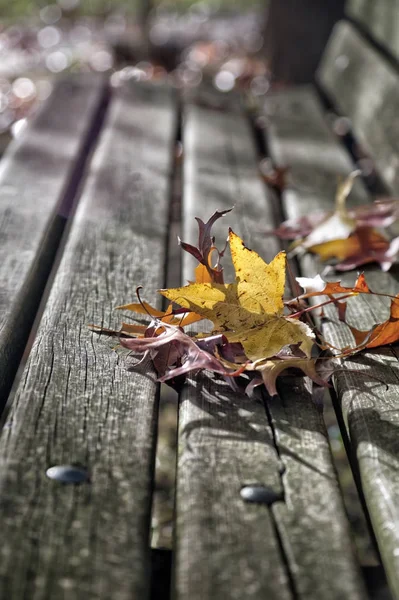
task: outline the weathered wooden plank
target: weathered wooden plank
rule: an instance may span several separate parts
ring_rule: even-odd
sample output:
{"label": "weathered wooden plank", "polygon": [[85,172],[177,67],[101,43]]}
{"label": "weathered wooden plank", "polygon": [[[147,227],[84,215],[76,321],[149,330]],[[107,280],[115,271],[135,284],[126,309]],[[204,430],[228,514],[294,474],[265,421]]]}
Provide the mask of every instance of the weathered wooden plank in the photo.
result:
{"label": "weathered wooden plank", "polygon": [[[330,130],[324,118],[321,105],[312,86],[301,86],[280,94],[276,93],[269,96],[264,108],[268,121],[267,135],[272,157],[278,166],[288,166],[287,179],[287,188],[283,194],[284,210],[293,218],[310,211],[327,210],[334,204],[337,184],[340,178],[347,176],[354,168],[348,153],[343,150]],[[353,205],[366,203],[370,197],[361,180],[357,178],[347,204]]]}
{"label": "weathered wooden plank", "polygon": [[[0,510],[2,535],[0,577],[0,596],[16,600],[22,598],[111,598],[119,600],[148,597],[148,550],[151,488],[157,415],[157,388],[155,375],[149,365],[145,375],[127,372],[125,363],[105,340],[87,330],[88,322],[117,327],[121,315],[114,315],[113,307],[132,299],[136,284],[143,284],[148,301],[154,301],[154,290],[162,284],[168,208],[169,183],[175,124],[173,99],[167,88],[136,85],[118,91],[110,106],[106,122],[72,226],[65,250],[32,351],[0,440]],[[46,478],[46,468],[62,464],[81,465],[90,478],[79,486],[63,484]]]}
{"label": "weathered wooden plank", "polygon": [[[334,386],[353,449],[352,453],[358,467],[363,491],[389,584],[394,598],[399,598],[399,558],[397,550],[399,542],[399,511],[396,501],[399,492],[398,461],[398,440],[397,436],[399,399],[399,375],[397,351],[393,348],[381,348],[347,360],[341,365],[344,369],[335,376]],[[369,329],[372,324],[383,321],[389,314],[389,303],[375,298],[361,298],[353,302],[347,313],[348,322],[361,329]],[[332,311],[328,311],[327,315],[333,320],[324,324],[323,333],[330,342],[338,347],[343,347],[353,342],[348,330],[340,325]],[[399,284],[397,278],[378,271],[372,272],[367,271],[366,276],[371,289],[393,294],[399,293]]]}
{"label": "weathered wooden plank", "polygon": [[398,59],[399,57],[399,5],[398,0],[384,0],[384,2],[376,2],[372,0],[348,0],[346,8],[347,14],[361,24],[375,40],[389,51]]}
{"label": "weathered wooden plank", "polygon": [[[177,598],[259,598],[270,592],[272,597],[291,598],[287,576],[284,570],[272,520],[267,507],[244,503],[240,495],[241,488],[247,484],[265,484],[278,499],[282,493],[280,463],[262,401],[236,397],[226,382],[204,374],[189,379],[180,397],[179,424],[179,453],[176,498],[176,566],[175,581]],[[254,214],[261,201],[262,187],[256,175],[255,155],[247,124],[239,114],[188,106],[185,113],[183,136],[184,149],[183,220],[183,239],[193,241],[197,236],[194,216],[206,219],[217,209],[227,209],[236,204],[233,217],[227,223],[237,225],[243,210],[242,197],[248,193],[255,202],[252,208]],[[183,281],[192,278],[192,263],[189,256],[184,256]],[[227,234],[227,225],[222,222],[214,228],[222,245]],[[232,276],[231,269],[225,272]]]}
{"label": "weathered wooden plank", "polygon": [[58,82],[53,93],[40,112],[18,141],[13,142],[2,159],[0,166],[0,396],[0,412],[4,405],[22,354],[55,254],[66,219],[66,212],[73,199],[79,172],[82,168],[102,101],[104,84],[101,76],[78,76]]}
{"label": "weathered wooden plank", "polygon": [[[399,514],[395,507],[395,499],[399,482],[396,436],[387,434],[395,429],[399,394],[396,359],[390,350],[382,349],[358,356],[344,362],[341,371],[335,376],[335,387],[349,434],[354,462],[358,467],[362,486],[383,560],[394,594],[398,598],[398,559],[396,551],[399,540]],[[288,218],[308,213],[317,208],[332,209],[335,186],[334,175],[345,175],[353,169],[350,158],[330,132],[323,121],[322,111],[310,87],[272,96],[266,103],[266,109],[269,119],[268,140],[272,156],[278,165],[290,166],[288,189],[283,192],[283,207]],[[348,320],[361,329],[370,328],[374,322],[386,317],[388,311],[382,300],[374,299],[358,299],[355,306],[349,308]],[[341,324],[337,323],[333,313],[326,311],[333,321],[321,323],[323,334],[331,344],[341,347],[353,342],[348,330]],[[393,275],[377,271],[366,274],[371,287],[389,293],[398,293],[398,282]],[[320,268],[310,256],[301,261],[303,274],[314,275]],[[359,180],[350,197],[352,203],[367,200],[367,193]],[[355,274],[350,274],[350,279],[354,281]],[[384,387],[386,381],[388,389]]]}
{"label": "weathered wooden plank", "polygon": [[[298,389],[286,388],[284,405],[279,408],[278,402],[266,405],[232,393],[224,382],[205,374],[190,381],[183,391],[180,406],[179,431],[179,455],[177,484],[176,585],[178,598],[321,598],[364,597],[351,551],[340,495],[331,461],[325,429],[309,396],[298,384]],[[257,171],[257,158],[249,126],[242,116],[195,107],[187,107],[184,134],[185,151],[183,239],[193,241],[196,236],[194,216],[207,217],[216,209],[225,209],[235,204],[234,212],[219,223],[219,240],[223,240],[228,223],[244,237],[245,241],[269,260],[278,252],[277,242],[260,233],[264,222],[267,229],[274,220],[271,197],[266,193]],[[265,506],[244,504],[239,495],[240,488],[247,483],[259,483],[267,486],[278,497],[283,492],[283,500],[276,500],[269,509]],[[190,260],[185,257],[184,280],[192,277]],[[326,529],[325,524],[335,521],[336,527]],[[204,130],[213,132],[205,139]],[[306,425],[303,419],[303,410],[307,419]],[[303,502],[296,501],[303,494]]]}
{"label": "weathered wooden plank", "polygon": [[323,419],[312,397],[311,386],[302,379],[286,376],[278,386],[279,396],[267,401],[282,462],[284,466],[283,483],[285,503],[275,503],[272,507],[284,550],[288,560],[298,598],[332,598],[357,598],[362,599],[366,597],[354,552],[353,544],[335,471],[332,467],[330,450]]}
{"label": "weathered wooden plank", "polygon": [[328,46],[318,73],[318,79],[340,112],[349,118],[357,139],[374,159],[380,174],[391,191],[397,195],[399,191],[399,123],[397,116],[399,105],[399,78],[395,69],[348,23],[342,22],[336,28]]}

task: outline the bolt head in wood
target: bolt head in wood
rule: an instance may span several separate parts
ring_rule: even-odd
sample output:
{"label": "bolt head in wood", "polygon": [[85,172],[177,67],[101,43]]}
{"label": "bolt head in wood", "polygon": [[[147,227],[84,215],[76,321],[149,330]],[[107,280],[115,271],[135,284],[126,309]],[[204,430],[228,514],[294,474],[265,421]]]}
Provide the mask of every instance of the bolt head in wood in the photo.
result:
{"label": "bolt head in wood", "polygon": [[240,495],[244,501],[254,503],[259,503],[269,505],[273,504],[274,502],[283,500],[282,494],[275,492],[272,488],[262,485],[256,484],[244,486],[240,491]]}
{"label": "bolt head in wood", "polygon": [[48,478],[58,481],[62,483],[75,483],[75,484],[84,482],[89,479],[89,475],[86,469],[79,467],[71,465],[57,465],[47,469],[46,474]]}

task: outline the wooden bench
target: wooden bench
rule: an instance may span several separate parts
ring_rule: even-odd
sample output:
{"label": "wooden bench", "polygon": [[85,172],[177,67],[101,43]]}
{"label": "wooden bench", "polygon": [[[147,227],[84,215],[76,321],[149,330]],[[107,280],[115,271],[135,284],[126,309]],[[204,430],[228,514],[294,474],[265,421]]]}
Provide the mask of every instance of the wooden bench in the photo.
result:
{"label": "wooden bench", "polygon": [[[0,166],[0,396],[4,415],[0,443],[0,598],[141,600],[151,596],[151,555],[149,543],[159,393],[155,372],[127,372],[124,360],[101,338],[87,329],[88,322],[116,328],[121,320],[114,307],[132,300],[137,285],[144,285],[146,301],[159,302],[155,291],[173,279],[166,267],[174,246],[169,234],[180,229],[182,240],[196,240],[195,216],[206,218],[216,209],[235,207],[227,222],[268,261],[281,249],[278,241],[261,233],[278,222],[279,197],[261,181],[258,169],[259,155],[249,117],[233,95],[220,96],[221,111],[194,98],[179,100],[176,93],[161,84],[129,84],[111,91],[102,77],[77,76],[60,82],[46,105],[20,139],[10,147]],[[354,549],[323,419],[306,379],[281,378],[279,397],[250,399],[233,393],[224,381],[206,372],[188,378],[179,399],[175,525],[171,597],[181,600],[236,599],[366,599],[365,583]],[[317,76],[318,84],[268,95],[262,110],[267,119],[265,133],[270,154],[276,166],[289,166],[288,184],[280,199],[286,217],[333,205],[337,177],[354,169],[351,155],[329,128],[322,92],[351,120],[354,135],[374,159],[380,176],[391,193],[397,193],[399,156],[394,130],[399,80],[393,63],[350,23],[337,25]],[[388,348],[348,360],[334,380],[335,403],[354,469],[367,506],[393,598],[399,598],[398,445],[396,431],[399,392],[396,349]],[[181,133],[183,148],[181,225],[169,207],[181,173],[175,160],[175,144]],[[396,269],[386,275],[375,269],[367,273],[372,286],[397,294]],[[376,304],[350,316],[354,323],[365,329],[383,313]],[[335,345],[348,342],[345,331],[326,321],[323,334]],[[365,203],[371,197],[363,181],[356,182],[352,200]],[[262,501],[245,502],[242,487],[255,487]],[[313,275],[318,266],[308,257],[300,265],[303,274]],[[191,262],[183,257],[182,282],[191,277]],[[383,378],[389,388],[364,376],[365,369]],[[226,229],[223,220],[215,231],[223,239]],[[40,318],[28,337],[41,301]],[[365,9],[352,2],[352,11]]]}

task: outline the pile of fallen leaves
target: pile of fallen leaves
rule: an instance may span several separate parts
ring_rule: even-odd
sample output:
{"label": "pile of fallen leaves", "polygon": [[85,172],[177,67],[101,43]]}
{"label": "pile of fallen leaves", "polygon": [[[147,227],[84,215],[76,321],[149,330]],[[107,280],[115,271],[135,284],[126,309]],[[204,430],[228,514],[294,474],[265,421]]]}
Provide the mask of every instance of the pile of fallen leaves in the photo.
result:
{"label": "pile of fallen leaves", "polygon": [[387,228],[399,219],[399,199],[383,198],[369,204],[350,209],[346,208],[346,201],[354,182],[360,171],[353,171],[338,187],[336,197],[335,210],[331,212],[319,212],[286,221],[274,232],[281,238],[289,240],[295,240],[290,249],[291,254],[300,254],[306,252],[310,252],[319,256],[323,261],[334,262],[334,269],[341,271],[351,270],[361,265],[373,262],[379,263],[383,271],[388,271],[395,261],[399,252],[399,236],[391,240],[380,228]]}
{"label": "pile of fallen leaves", "polygon": [[[183,249],[195,257],[199,264],[195,271],[195,281],[182,287],[158,291],[171,302],[165,311],[159,311],[140,299],[139,287],[137,293],[140,302],[117,307],[152,317],[148,325],[123,323],[119,331],[92,326],[95,331],[118,337],[120,344],[134,355],[143,357],[134,367],[150,357],[162,383],[166,381],[178,387],[188,372],[206,369],[222,375],[235,387],[245,384],[245,392],[250,395],[255,387],[264,384],[270,396],[276,394],[276,379],[284,370],[294,369],[307,375],[318,385],[325,386],[334,369],[326,366],[327,357],[322,354],[330,347],[314,328],[309,318],[311,311],[331,305],[336,307],[339,319],[351,330],[354,340],[353,346],[335,350],[335,356],[346,357],[365,349],[392,343],[399,339],[399,295],[376,294],[391,298],[391,311],[388,319],[366,331],[359,331],[345,322],[346,301],[360,294],[374,294],[369,288],[362,273],[353,287],[343,287],[340,282],[326,282],[318,275],[313,278],[297,278],[297,283],[304,289],[304,293],[292,299],[284,301],[287,263],[286,254],[282,251],[268,264],[254,251],[246,247],[243,241],[230,228],[228,241],[237,279],[231,283],[224,283],[221,262],[225,252],[217,249],[211,231],[214,222],[230,211],[216,211],[206,223],[197,217],[199,232],[198,247],[180,241]],[[212,321],[213,327],[209,333],[187,332],[184,327],[205,319]],[[319,296],[323,299],[310,307],[306,300]]]}

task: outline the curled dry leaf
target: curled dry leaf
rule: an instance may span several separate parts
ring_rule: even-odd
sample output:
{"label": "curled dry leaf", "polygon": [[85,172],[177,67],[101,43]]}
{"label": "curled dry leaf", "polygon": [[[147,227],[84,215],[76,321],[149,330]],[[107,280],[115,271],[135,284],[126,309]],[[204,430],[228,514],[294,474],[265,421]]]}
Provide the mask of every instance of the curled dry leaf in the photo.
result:
{"label": "curled dry leaf", "polygon": [[381,198],[368,205],[364,205],[348,210],[349,215],[356,220],[357,227],[379,227],[386,228],[393,224],[399,217],[399,200],[395,198]]}
{"label": "curled dry leaf", "polygon": [[[211,233],[213,224],[219,219],[229,213],[232,209],[221,211],[216,211],[205,224],[200,218],[196,217],[199,229],[198,247],[193,246],[180,240],[179,241],[182,248],[193,256],[199,263],[195,273],[195,281],[198,283],[209,283],[214,282],[219,283],[223,283],[223,272],[220,263],[220,259],[224,252],[219,252],[214,244],[215,240]],[[211,264],[213,254],[217,254],[217,260],[216,264],[213,268]]]}
{"label": "curled dry leaf", "polygon": [[281,239],[293,239],[297,240],[292,246],[292,252],[296,254],[308,251],[317,255],[324,261],[336,260],[335,269],[343,271],[351,270],[361,265],[373,262],[378,262],[383,270],[388,270],[396,259],[399,251],[399,239],[390,240],[374,228],[379,227],[387,227],[397,220],[399,216],[399,199],[382,199],[370,204],[350,209],[346,208],[346,200],[353,186],[355,178],[359,175],[359,171],[354,171],[337,188],[335,212],[322,212],[289,220],[282,224],[275,232]]}
{"label": "curled dry leaf", "polygon": [[348,238],[329,241],[309,248],[311,252],[320,256],[321,260],[326,261],[333,259],[339,260],[338,264],[334,265],[335,269],[342,271],[353,270],[358,266],[373,262],[377,262],[382,266],[384,270],[388,270],[395,259],[395,256],[390,257],[390,252],[391,244],[387,238],[374,229],[370,228],[357,228]]}
{"label": "curled dry leaf", "polygon": [[335,203],[335,211],[328,215],[301,240],[294,244],[295,251],[304,250],[311,250],[315,246],[339,239],[346,239],[354,230],[356,226],[356,220],[350,216],[346,207],[346,200],[352,189],[355,179],[360,173],[359,171],[354,171],[342,182],[338,185]]}
{"label": "curled dry leaf", "polygon": [[[158,334],[143,338],[131,339],[121,339],[120,342],[122,346],[138,354],[149,354],[153,360],[161,382],[184,375],[193,370],[206,369],[230,377],[236,375],[232,370],[227,370],[214,355],[202,348],[180,328],[156,320],[152,325],[153,332],[161,330]],[[204,339],[201,344],[206,344]],[[218,341],[222,341],[221,337]]]}
{"label": "curled dry leaf", "polygon": [[330,375],[325,380],[317,373],[316,366],[316,360],[307,358],[299,358],[288,355],[282,355],[265,361],[257,361],[246,366],[246,370],[250,371],[254,370],[260,373],[262,378],[259,382],[264,384],[270,396],[277,395],[276,382],[278,376],[288,369],[298,369],[313,380],[317,384],[323,386],[328,386],[328,382]]}
{"label": "curled dry leaf", "polygon": [[[393,224],[399,217],[399,199],[378,199],[367,205],[363,205],[347,209],[347,216],[354,221],[357,227],[361,228],[365,227],[374,228],[386,228]],[[316,228],[335,213],[323,211],[301,216],[297,218],[287,220],[273,231],[282,239],[293,240],[306,237]]]}
{"label": "curled dry leaf", "polygon": [[274,229],[274,232],[279,238],[287,240],[294,240],[307,237],[313,230],[327,219],[333,213],[321,212],[319,213],[313,213],[284,221],[278,228]]}

